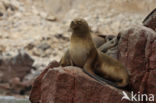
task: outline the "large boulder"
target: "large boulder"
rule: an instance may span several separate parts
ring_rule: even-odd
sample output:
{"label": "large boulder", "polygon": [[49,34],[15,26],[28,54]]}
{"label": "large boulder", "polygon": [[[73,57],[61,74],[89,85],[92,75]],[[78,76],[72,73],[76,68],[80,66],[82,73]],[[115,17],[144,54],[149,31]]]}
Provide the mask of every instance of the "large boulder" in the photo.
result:
{"label": "large boulder", "polygon": [[52,61],[44,70],[34,81],[30,96],[30,98],[29,98],[32,103],[39,103],[39,102],[41,99],[41,88],[42,80],[41,82],[42,78],[43,78],[50,68],[58,67],[59,66],[58,62],[54,61]]}
{"label": "large boulder", "polygon": [[102,85],[98,82],[84,73],[81,69],[82,68],[72,67],[64,67],[66,68],[60,67],[56,67],[58,68],[51,68],[47,69],[47,67],[43,73],[35,80],[30,97],[30,99],[31,103],[114,103],[114,101],[117,103],[121,103],[119,102],[126,103],[130,103],[128,102],[130,101],[126,100],[121,101],[122,95],[122,90],[120,90],[106,84],[104,85]]}
{"label": "large boulder", "polygon": [[156,72],[156,31],[155,33],[152,29],[142,26],[138,26],[131,28],[121,32],[120,33],[121,36],[118,47],[119,51],[119,59],[125,66],[129,71],[130,73],[130,82],[132,90],[136,92],[139,92],[147,94],[156,94],[155,87],[156,89],[156,80],[154,76]]}
{"label": "large boulder", "polygon": [[30,73],[33,68],[33,66],[32,66],[34,61],[29,54],[23,51],[20,51],[20,52],[12,54],[7,54],[7,53],[4,55],[0,55],[0,91],[4,91],[0,93],[1,94],[14,94],[12,93],[19,94],[25,94],[30,91],[32,83],[32,80],[26,80],[25,77]]}
{"label": "large boulder", "polygon": [[34,61],[26,52],[22,51],[18,53],[13,56],[10,55],[6,56],[8,55],[4,56],[0,56],[0,82],[7,82],[9,81],[13,78],[17,77],[21,80],[23,80],[25,76],[29,73],[30,73],[31,69],[33,69],[33,67],[32,66]]}

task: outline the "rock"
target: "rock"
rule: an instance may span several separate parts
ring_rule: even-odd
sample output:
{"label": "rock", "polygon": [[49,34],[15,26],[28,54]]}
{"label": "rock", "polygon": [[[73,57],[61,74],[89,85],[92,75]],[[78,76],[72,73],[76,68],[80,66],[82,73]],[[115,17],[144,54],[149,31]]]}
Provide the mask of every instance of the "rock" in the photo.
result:
{"label": "rock", "polygon": [[45,19],[48,21],[52,21],[50,22],[54,21],[57,21],[57,18],[56,17],[51,15],[47,15]]}
{"label": "rock", "polygon": [[10,90],[10,87],[9,83],[2,83],[4,84],[0,83],[0,94],[2,95],[9,94]]}
{"label": "rock", "polygon": [[6,10],[10,9],[12,11],[18,10],[18,6],[17,8],[18,2],[14,1],[15,2],[10,2],[6,1],[4,2],[3,3],[3,4]]}
{"label": "rock", "polygon": [[156,68],[156,31],[155,33],[152,29],[142,26],[138,26],[131,28],[124,31],[120,32],[121,36],[118,47],[119,49],[119,59],[126,67],[130,72],[130,82],[132,90],[133,90],[136,92],[140,91],[142,93],[148,94],[149,92],[156,95],[155,88],[156,88],[156,84],[154,76]]}
{"label": "rock", "polygon": [[[93,33],[92,37],[93,39],[94,44],[95,43],[97,48],[100,48],[102,45],[107,43],[108,42],[109,42],[115,38],[117,36],[111,35],[106,35],[100,33],[100,32],[97,32]],[[101,49],[101,51],[102,51],[102,50]]]}
{"label": "rock", "polygon": [[53,48],[51,47],[50,43],[45,40],[43,40],[35,43],[31,43],[25,47],[27,49],[31,51],[33,55],[40,57],[49,57],[51,55],[52,51],[51,49]]}
{"label": "rock", "polygon": [[6,51],[6,47],[4,45],[0,45],[0,55],[4,54],[2,53]]}
{"label": "rock", "polygon": [[30,42],[32,43],[27,44],[24,48],[30,50],[31,50],[35,47],[34,43]]}
{"label": "rock", "polygon": [[50,68],[57,67],[59,66],[58,62],[54,61],[50,63],[49,66],[47,66],[44,70],[35,80],[33,84],[32,90],[31,91],[30,98],[29,98],[31,102],[32,100],[32,103],[39,103],[39,102],[41,98],[41,81],[44,76]]}
{"label": "rock", "polygon": [[[45,69],[37,79],[35,80],[30,97],[30,99],[31,103],[114,103],[115,100],[117,103],[121,102],[122,94],[122,90],[117,89],[106,84],[104,85],[102,85],[84,73],[80,68],[74,67],[68,67],[62,68],[64,67],[53,68],[49,68],[48,66],[49,70]],[[126,100],[123,100],[122,103],[130,103]]]}
{"label": "rock", "polygon": [[2,2],[0,2],[0,20],[1,20],[4,14],[5,10],[5,8]]}
{"label": "rock", "polygon": [[58,39],[60,39],[64,40],[69,41],[69,38],[65,37],[64,35],[60,33],[61,34],[57,34],[53,35]]}
{"label": "rock", "polygon": [[147,79],[147,83],[145,89],[144,87],[144,91],[148,94],[154,94],[155,96],[154,100],[156,100],[156,88],[155,90],[156,86],[156,77],[155,79],[156,73],[156,69],[154,69],[154,70],[150,72]]}
{"label": "rock", "polygon": [[[64,13],[69,11],[72,6],[72,2],[74,1],[70,0],[65,1],[59,0],[55,1],[47,0],[43,0],[45,10],[47,10],[45,11],[49,13],[47,14],[51,14],[55,16],[56,14],[58,19],[59,19],[63,17]],[[63,7],[62,5],[63,3]]]}
{"label": "rock", "polygon": [[19,52],[18,54],[12,57],[13,56],[1,56],[0,59],[0,82],[7,82],[11,80],[13,78],[17,77],[22,81],[25,76],[29,73],[30,73],[31,68],[32,70],[32,65],[34,61],[27,53],[23,52]]}
{"label": "rock", "polygon": [[101,47],[100,46],[106,42],[106,35],[92,35],[93,41],[96,45],[97,48]]}
{"label": "rock", "polygon": [[112,58],[118,59],[118,48],[117,47],[119,39],[117,37],[119,36],[114,37],[116,36],[110,37],[112,36],[109,37],[108,35],[106,38],[106,43],[102,44],[98,49],[104,53],[105,53],[109,56],[114,57]]}
{"label": "rock", "polygon": [[144,19],[143,24],[143,25],[152,29],[155,31],[156,31],[156,8]]}
{"label": "rock", "polygon": [[51,46],[47,43],[42,43],[38,45],[37,48],[42,50],[43,51],[44,51],[50,48]]}
{"label": "rock", "polygon": [[1,56],[0,59],[0,84],[2,85],[6,84],[9,86],[6,88],[3,87],[5,86],[0,86],[1,91],[7,91],[2,94],[28,94],[30,91],[32,83],[32,80],[24,80],[25,77],[30,73],[33,68],[32,66],[34,61],[27,53],[23,52],[19,52],[17,55],[13,56]]}
{"label": "rock", "polygon": [[113,58],[118,60],[118,49],[116,44],[115,46],[107,50],[105,53],[109,56]]}
{"label": "rock", "polygon": [[9,81],[10,88],[9,89],[11,93],[9,94],[15,93],[13,94],[18,94],[22,95],[29,94],[30,91],[32,86],[32,81],[19,81],[21,80],[17,77],[13,78]]}

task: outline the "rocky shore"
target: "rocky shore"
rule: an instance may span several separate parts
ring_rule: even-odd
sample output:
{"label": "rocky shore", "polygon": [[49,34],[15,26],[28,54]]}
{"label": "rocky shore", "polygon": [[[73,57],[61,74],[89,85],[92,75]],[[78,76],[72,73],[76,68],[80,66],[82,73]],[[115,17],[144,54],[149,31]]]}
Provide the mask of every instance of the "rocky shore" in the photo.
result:
{"label": "rocky shore", "polygon": [[[156,85],[152,82],[149,81],[156,81],[153,78],[155,71],[156,66],[155,65],[155,46],[155,22],[155,14],[148,17],[145,21],[145,17],[156,7],[156,1],[154,0],[111,0],[98,0],[98,2],[95,0],[67,0],[65,3],[61,0],[1,0],[0,3],[0,95],[7,95],[11,96],[18,95],[29,95],[32,87],[33,82],[47,66],[51,61],[59,61],[61,57],[69,45],[70,37],[69,24],[72,19],[79,17],[86,19],[90,25],[92,29],[92,34],[112,35],[117,36],[119,33],[124,35],[118,45],[119,56],[118,60],[124,63],[127,67],[132,73],[132,88],[136,91],[140,90],[147,93],[153,91],[152,87]],[[93,82],[96,82],[90,78],[86,76],[86,77]],[[146,91],[145,87],[150,89]],[[136,55],[140,56],[137,58],[133,58],[137,56]],[[81,72],[80,70],[75,72]],[[67,75],[70,75],[67,71]],[[137,75],[139,71],[140,75]],[[137,85],[141,83],[141,86]],[[105,88],[111,88],[109,86]],[[83,73],[80,74],[84,75]]]}

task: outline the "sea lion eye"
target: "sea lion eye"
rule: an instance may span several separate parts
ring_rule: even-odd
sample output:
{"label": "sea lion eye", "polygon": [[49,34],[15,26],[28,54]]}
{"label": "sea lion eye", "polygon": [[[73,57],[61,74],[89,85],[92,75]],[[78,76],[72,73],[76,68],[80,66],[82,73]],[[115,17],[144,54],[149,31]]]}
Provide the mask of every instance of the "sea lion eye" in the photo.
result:
{"label": "sea lion eye", "polygon": [[77,24],[81,25],[81,21],[78,21]]}

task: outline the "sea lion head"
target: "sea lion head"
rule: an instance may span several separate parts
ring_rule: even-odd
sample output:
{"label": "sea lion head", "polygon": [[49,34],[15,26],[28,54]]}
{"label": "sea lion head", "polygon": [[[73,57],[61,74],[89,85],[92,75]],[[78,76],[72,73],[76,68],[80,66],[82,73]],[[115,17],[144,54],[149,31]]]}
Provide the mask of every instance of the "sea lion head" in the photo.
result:
{"label": "sea lion head", "polygon": [[82,34],[90,32],[90,28],[86,20],[79,18],[74,19],[72,22],[71,20],[70,29],[73,31],[71,32],[77,33],[81,33]]}

